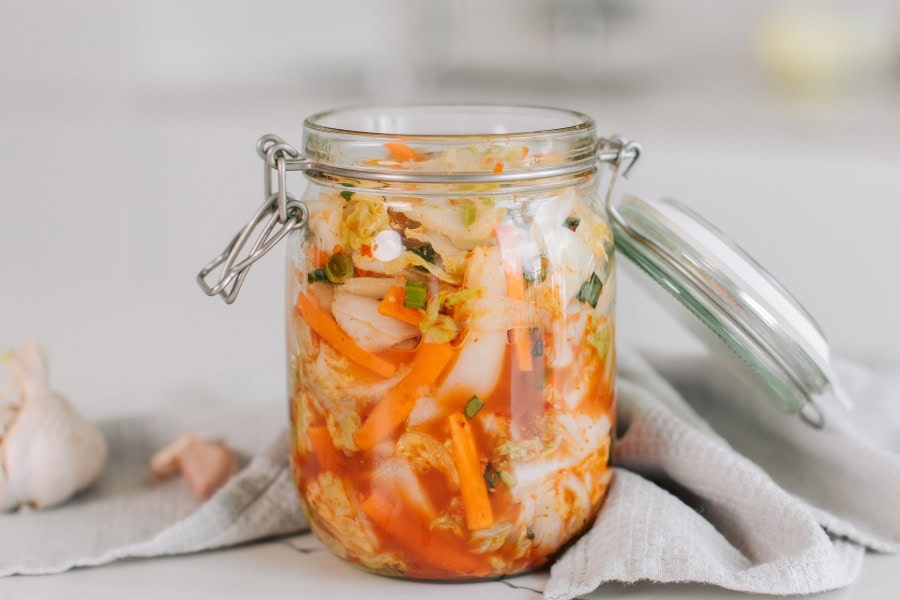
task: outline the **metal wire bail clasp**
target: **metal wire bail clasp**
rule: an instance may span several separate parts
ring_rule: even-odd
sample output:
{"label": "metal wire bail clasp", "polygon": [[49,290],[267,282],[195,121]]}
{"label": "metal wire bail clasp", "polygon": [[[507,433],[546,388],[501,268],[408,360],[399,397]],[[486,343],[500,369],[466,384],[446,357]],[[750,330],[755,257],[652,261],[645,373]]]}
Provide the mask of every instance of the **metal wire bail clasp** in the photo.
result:
{"label": "metal wire bail clasp", "polygon": [[[273,133],[261,137],[257,143],[257,153],[264,161],[264,180],[265,200],[242,230],[237,233],[221,254],[212,260],[198,273],[197,281],[202,290],[209,296],[220,295],[228,305],[234,302],[251,266],[280,242],[290,231],[304,227],[309,219],[307,207],[288,193],[286,183],[287,159],[292,161],[292,170],[305,170],[305,161],[299,158],[299,152]],[[221,266],[221,270],[214,284],[207,283],[208,276]],[[246,252],[245,248],[255,235],[254,240]],[[276,178],[273,187],[273,174]]]}
{"label": "metal wire bail clasp", "polygon": [[611,137],[598,140],[596,157],[598,161],[612,163],[612,172],[605,199],[605,206],[609,206],[620,176],[627,178],[641,156],[642,149],[640,144],[617,135]]}

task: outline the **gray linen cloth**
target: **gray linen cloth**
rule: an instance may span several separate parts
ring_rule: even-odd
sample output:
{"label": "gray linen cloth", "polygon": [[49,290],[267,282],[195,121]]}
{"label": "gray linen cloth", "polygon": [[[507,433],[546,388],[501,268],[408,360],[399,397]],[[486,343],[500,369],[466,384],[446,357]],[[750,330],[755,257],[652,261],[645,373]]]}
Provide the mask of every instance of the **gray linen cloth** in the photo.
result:
{"label": "gray linen cloth", "polygon": [[[615,448],[616,473],[607,499],[593,527],[554,562],[544,596],[564,600],[586,593],[609,581],[700,582],[740,591],[775,594],[814,593],[848,585],[858,575],[865,550],[898,552],[900,540],[900,376],[880,374],[849,366],[840,370],[859,407],[851,417],[827,406],[828,427],[821,432],[779,412],[721,367],[704,358],[662,359],[649,363],[636,354],[623,352],[619,362],[618,393],[621,437]],[[197,506],[180,480],[150,486],[143,475],[151,450],[191,427],[184,417],[171,416],[120,421],[106,425],[112,460],[100,484],[71,503],[48,512],[24,511],[0,516],[0,575],[54,573],[78,566],[97,565],[121,558],[189,553],[304,529],[287,465],[287,440],[283,433],[208,501]],[[215,433],[239,447],[251,448],[261,440],[247,432],[248,411],[217,412]],[[253,420],[260,423],[258,406]]]}

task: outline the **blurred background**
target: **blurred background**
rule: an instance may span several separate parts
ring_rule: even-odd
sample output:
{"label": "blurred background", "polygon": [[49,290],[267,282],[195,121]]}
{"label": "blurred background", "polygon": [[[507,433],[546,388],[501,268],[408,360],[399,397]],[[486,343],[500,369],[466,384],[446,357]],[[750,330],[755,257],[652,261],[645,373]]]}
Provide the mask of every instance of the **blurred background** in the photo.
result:
{"label": "blurred background", "polygon": [[[885,368],[900,368],[900,276],[900,5],[892,0],[848,2],[781,0],[465,0],[417,3],[410,0],[248,1],[178,0],[0,1],[0,349],[30,336],[46,343],[56,385],[91,417],[110,416],[198,402],[271,400],[283,398],[283,249],[256,265],[235,306],[203,296],[194,281],[197,270],[223,247],[261,201],[260,163],[253,144],[266,131],[299,145],[303,117],[331,107],[371,102],[472,101],[542,104],[578,109],[594,116],[602,133],[626,135],[643,143],[645,154],[627,186],[643,196],[677,196],[731,235],[796,294],[822,325],[837,355]],[[670,352],[692,351],[697,344],[629,278],[619,289],[619,342]]]}

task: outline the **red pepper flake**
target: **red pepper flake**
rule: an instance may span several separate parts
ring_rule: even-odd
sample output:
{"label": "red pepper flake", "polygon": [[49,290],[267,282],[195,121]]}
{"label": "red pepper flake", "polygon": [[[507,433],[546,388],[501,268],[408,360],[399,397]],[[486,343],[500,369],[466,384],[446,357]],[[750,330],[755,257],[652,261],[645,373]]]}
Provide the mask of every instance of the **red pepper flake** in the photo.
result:
{"label": "red pepper flake", "polygon": [[343,252],[343,250],[342,246],[338,244],[333,247],[332,254],[339,254]]}
{"label": "red pepper flake", "polygon": [[372,250],[371,246],[366,244],[362,244],[360,247],[360,252],[362,256],[368,257],[372,257]]}
{"label": "red pepper flake", "polygon": [[504,165],[502,161],[498,160],[497,161],[492,171],[497,174],[498,174],[502,172],[504,168]]}
{"label": "red pepper flake", "polygon": [[523,160],[527,156],[529,152],[529,148],[527,146],[523,146],[522,149],[522,156]]}

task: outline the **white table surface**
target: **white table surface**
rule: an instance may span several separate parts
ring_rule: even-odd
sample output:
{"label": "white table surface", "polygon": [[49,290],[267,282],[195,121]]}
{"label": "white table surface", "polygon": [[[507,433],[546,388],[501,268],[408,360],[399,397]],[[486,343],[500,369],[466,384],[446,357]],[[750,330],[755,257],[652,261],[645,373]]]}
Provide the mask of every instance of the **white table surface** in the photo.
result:
{"label": "white table surface", "polygon": [[[233,600],[248,598],[264,598],[270,600],[313,598],[384,600],[420,599],[438,600],[459,598],[505,600],[539,598],[547,576],[546,571],[490,582],[456,584],[411,582],[371,575],[350,566],[332,555],[310,534],[223,550],[178,557],[125,561],[105,567],[80,570],[54,576],[6,578],[0,581],[0,597],[4,600],[34,600],[73,598],[146,600],[161,598],[179,598]],[[866,556],[861,578],[851,587],[808,597],[823,600],[896,600],[900,581],[900,557]],[[725,591],[708,586],[690,585],[657,585],[642,583],[631,585],[608,584],[585,598],[627,598],[634,600],[653,600],[661,598],[688,598],[700,600],[748,600],[768,597]]]}

